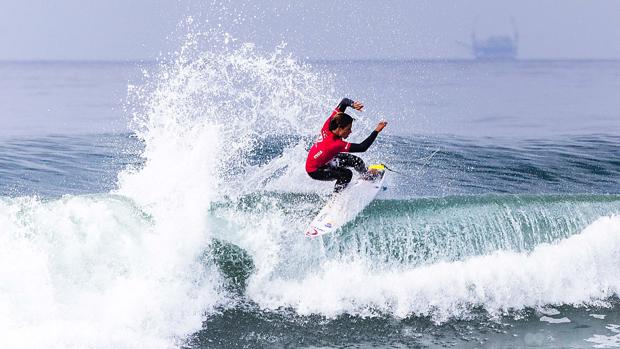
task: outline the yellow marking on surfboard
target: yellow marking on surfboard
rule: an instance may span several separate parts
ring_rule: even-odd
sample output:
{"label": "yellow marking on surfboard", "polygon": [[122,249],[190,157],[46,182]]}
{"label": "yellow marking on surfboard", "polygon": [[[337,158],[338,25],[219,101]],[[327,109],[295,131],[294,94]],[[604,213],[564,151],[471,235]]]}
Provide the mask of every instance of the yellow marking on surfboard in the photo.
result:
{"label": "yellow marking on surfboard", "polygon": [[368,165],[368,170],[384,171],[385,169],[385,165],[381,164],[374,164],[369,166]]}

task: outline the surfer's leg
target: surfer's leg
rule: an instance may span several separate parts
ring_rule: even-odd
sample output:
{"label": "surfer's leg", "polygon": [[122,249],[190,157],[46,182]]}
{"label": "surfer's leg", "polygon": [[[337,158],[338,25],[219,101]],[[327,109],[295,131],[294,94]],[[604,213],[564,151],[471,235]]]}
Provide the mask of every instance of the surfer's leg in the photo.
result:
{"label": "surfer's leg", "polygon": [[338,160],[338,167],[351,167],[355,169],[359,173],[365,173],[367,170],[366,166],[364,162],[360,157],[353,155],[349,153],[339,153],[335,156]]}
{"label": "surfer's leg", "polygon": [[316,180],[329,181],[336,180],[336,184],[334,190],[336,192],[338,192],[346,187],[351,180],[352,176],[352,171],[343,167],[339,167],[325,166],[320,168],[315,171],[307,174],[311,177]]}
{"label": "surfer's leg", "polygon": [[334,171],[336,175],[336,183],[334,188],[334,192],[338,192],[344,189],[350,183],[352,176],[352,171],[346,168],[338,167],[340,168],[335,168]]}

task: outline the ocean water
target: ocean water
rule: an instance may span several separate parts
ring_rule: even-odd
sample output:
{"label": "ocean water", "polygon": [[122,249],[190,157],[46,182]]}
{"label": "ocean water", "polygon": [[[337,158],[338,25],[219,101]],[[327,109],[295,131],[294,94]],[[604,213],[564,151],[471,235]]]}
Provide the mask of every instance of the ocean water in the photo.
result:
{"label": "ocean water", "polygon": [[[4,348],[203,348],[226,347],[268,348],[533,347],[620,347],[620,190],[620,61],[444,62],[421,61],[302,61],[281,47],[267,52],[251,45],[205,38],[191,35],[179,53],[155,63],[74,62],[0,62],[0,346]],[[332,107],[344,96],[365,101],[366,111],[356,114],[351,141],[361,141],[382,117],[390,123],[363,158],[368,162],[383,162],[399,173],[388,172],[388,188],[366,210],[336,233],[311,241],[302,232],[329,196],[333,184],[313,181],[303,172],[306,152]]]}

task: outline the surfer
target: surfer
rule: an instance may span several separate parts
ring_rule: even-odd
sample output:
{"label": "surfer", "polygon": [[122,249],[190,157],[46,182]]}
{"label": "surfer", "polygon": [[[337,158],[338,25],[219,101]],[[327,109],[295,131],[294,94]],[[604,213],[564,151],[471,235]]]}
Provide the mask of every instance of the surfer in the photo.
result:
{"label": "surfer", "polygon": [[365,152],[375,140],[378,134],[387,124],[386,120],[379,122],[374,131],[361,143],[351,143],[344,141],[351,133],[353,118],[344,112],[348,106],[360,111],[364,108],[363,103],[346,98],[343,98],[324,124],[319,137],[309,151],[306,163],[306,170],[309,176],[316,180],[329,181],[336,180],[334,191],[338,192],[345,188],[351,180],[352,172],[349,167],[364,175],[368,171],[362,159],[349,153]]}

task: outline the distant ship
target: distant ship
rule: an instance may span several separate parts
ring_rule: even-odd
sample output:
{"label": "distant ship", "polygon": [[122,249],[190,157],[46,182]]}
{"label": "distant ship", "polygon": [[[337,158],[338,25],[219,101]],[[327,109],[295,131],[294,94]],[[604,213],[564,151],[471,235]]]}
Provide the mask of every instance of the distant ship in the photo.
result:
{"label": "distant ship", "polygon": [[484,39],[479,39],[476,34],[475,30],[472,31],[471,45],[460,43],[462,45],[470,49],[476,60],[516,60],[518,51],[518,32],[514,20],[512,20],[513,32],[513,36],[503,35],[491,36]]}
{"label": "distant ship", "polygon": [[478,40],[474,32],[472,35],[472,52],[475,58],[481,60],[514,60],[517,58],[518,44],[518,34],[515,33],[514,37],[506,36],[492,36],[482,40]]}

